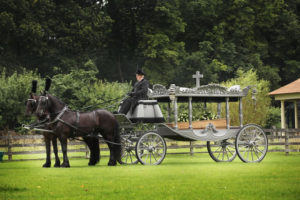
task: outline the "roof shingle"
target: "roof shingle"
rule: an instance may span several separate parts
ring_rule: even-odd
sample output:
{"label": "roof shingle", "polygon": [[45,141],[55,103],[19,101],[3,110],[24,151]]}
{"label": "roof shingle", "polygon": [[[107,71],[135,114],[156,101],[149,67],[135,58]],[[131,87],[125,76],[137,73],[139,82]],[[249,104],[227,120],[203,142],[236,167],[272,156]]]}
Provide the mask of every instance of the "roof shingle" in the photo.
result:
{"label": "roof shingle", "polygon": [[284,86],[269,93],[269,95],[287,94],[294,93],[300,93],[300,78],[291,83]]}

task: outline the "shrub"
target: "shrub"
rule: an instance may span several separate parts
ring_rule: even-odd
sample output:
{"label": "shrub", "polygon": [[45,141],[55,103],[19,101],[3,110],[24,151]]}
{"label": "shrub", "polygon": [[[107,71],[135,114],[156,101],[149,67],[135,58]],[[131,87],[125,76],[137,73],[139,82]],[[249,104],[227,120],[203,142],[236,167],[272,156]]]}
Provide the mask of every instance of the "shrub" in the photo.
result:
{"label": "shrub", "polygon": [[23,70],[23,72],[21,73],[14,72],[12,75],[8,76],[5,69],[1,72],[0,83],[0,129],[13,129],[20,126],[23,123],[28,122],[32,118],[25,118],[24,114],[25,108],[24,103],[26,99],[28,99],[29,95],[31,91],[31,84],[32,80],[40,80],[39,76],[36,72]]}
{"label": "shrub", "polygon": [[[98,108],[105,108],[110,111],[117,110],[120,101],[131,88],[130,83],[107,82],[96,78],[98,71],[94,64],[90,60],[80,69],[73,70],[66,74],[58,74],[52,77],[52,85],[49,92],[50,93],[56,96],[68,105],[72,110],[90,110]],[[25,108],[24,101],[27,100],[31,91],[31,86],[32,80],[38,80],[38,91],[42,91],[44,88],[44,82],[36,72],[30,71],[26,71],[25,68],[21,74],[16,72],[9,76],[7,75],[5,70],[2,71],[0,78],[0,129],[14,129],[19,132],[22,131],[21,124],[27,124],[36,120],[34,116],[26,118],[24,115]]]}
{"label": "shrub", "polygon": [[129,83],[107,82],[108,81],[99,80],[95,77],[98,73],[97,69],[91,61],[88,61],[82,69],[73,70],[67,74],[60,74],[56,75],[52,78],[53,82],[52,87],[53,94],[60,98],[64,102],[73,110],[89,110],[99,108],[105,108],[111,111],[117,110],[120,101],[124,96],[130,89],[131,87]]}
{"label": "shrub", "polygon": [[[269,82],[265,80],[259,80],[257,75],[255,71],[252,69],[246,72],[242,70],[237,70],[237,77],[221,84],[228,87],[235,85],[240,85],[242,89],[248,86],[255,86],[256,91],[255,100],[252,99],[253,88],[249,91],[247,96],[243,98],[242,105],[243,103],[243,124],[247,124],[252,123],[258,124],[265,127],[268,112],[270,105],[272,99],[268,96],[269,90]],[[230,125],[239,125],[239,102],[234,102],[230,104]],[[222,113],[225,117],[225,106],[223,106]]]}
{"label": "shrub", "polygon": [[268,111],[266,119],[266,123],[265,127],[268,128],[272,128],[272,126],[274,126],[278,128],[282,127],[281,126],[281,112],[280,108],[272,107],[270,107],[270,109]]}

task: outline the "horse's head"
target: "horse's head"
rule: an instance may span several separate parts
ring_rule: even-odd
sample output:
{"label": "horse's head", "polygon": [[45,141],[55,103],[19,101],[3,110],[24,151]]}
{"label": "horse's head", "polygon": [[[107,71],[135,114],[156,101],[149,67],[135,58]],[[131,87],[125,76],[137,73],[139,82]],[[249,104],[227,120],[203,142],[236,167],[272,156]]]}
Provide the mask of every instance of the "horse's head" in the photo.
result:
{"label": "horse's head", "polygon": [[25,115],[27,116],[31,115],[35,113],[37,107],[37,103],[39,98],[39,96],[35,95],[37,86],[37,82],[38,81],[34,80],[32,82],[32,90],[29,97],[25,102],[26,109],[25,110]]}
{"label": "horse's head", "polygon": [[35,95],[31,93],[29,98],[25,101],[25,107],[26,105],[25,111],[25,115],[27,116],[32,115],[36,112],[39,96]]}
{"label": "horse's head", "polygon": [[50,102],[47,94],[43,95],[39,96],[39,97],[36,110],[36,114],[39,118],[43,118],[47,116],[49,113]]}

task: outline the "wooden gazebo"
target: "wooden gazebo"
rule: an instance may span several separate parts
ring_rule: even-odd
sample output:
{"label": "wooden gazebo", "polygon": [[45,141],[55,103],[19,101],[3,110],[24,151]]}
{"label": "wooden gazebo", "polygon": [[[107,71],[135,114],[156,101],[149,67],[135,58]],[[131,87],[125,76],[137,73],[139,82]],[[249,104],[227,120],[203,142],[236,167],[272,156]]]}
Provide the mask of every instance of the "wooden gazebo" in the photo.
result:
{"label": "wooden gazebo", "polygon": [[293,82],[282,87],[269,93],[270,96],[274,96],[275,98],[275,100],[277,100],[281,101],[281,128],[288,128],[286,127],[285,110],[285,102],[293,102],[294,104],[294,112],[295,124],[295,128],[299,128],[298,109],[298,101],[300,101],[300,78]]}

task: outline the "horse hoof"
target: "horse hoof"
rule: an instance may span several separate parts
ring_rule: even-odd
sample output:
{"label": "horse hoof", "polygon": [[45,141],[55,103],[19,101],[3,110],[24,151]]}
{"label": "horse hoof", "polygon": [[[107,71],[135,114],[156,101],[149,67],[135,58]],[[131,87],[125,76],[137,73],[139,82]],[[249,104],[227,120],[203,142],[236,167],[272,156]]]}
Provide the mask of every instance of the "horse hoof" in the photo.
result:
{"label": "horse hoof", "polygon": [[60,163],[56,164],[55,163],[54,167],[59,168],[60,167]]}
{"label": "horse hoof", "polygon": [[97,164],[94,162],[89,162],[88,164],[89,166],[93,166]]}
{"label": "horse hoof", "polygon": [[51,163],[46,163],[41,167],[46,168],[50,168],[51,167]]}
{"label": "horse hoof", "polygon": [[115,166],[117,164],[116,161],[109,161],[108,164],[108,166]]}
{"label": "horse hoof", "polygon": [[62,164],[61,167],[64,168],[70,168],[70,165],[68,164]]}

